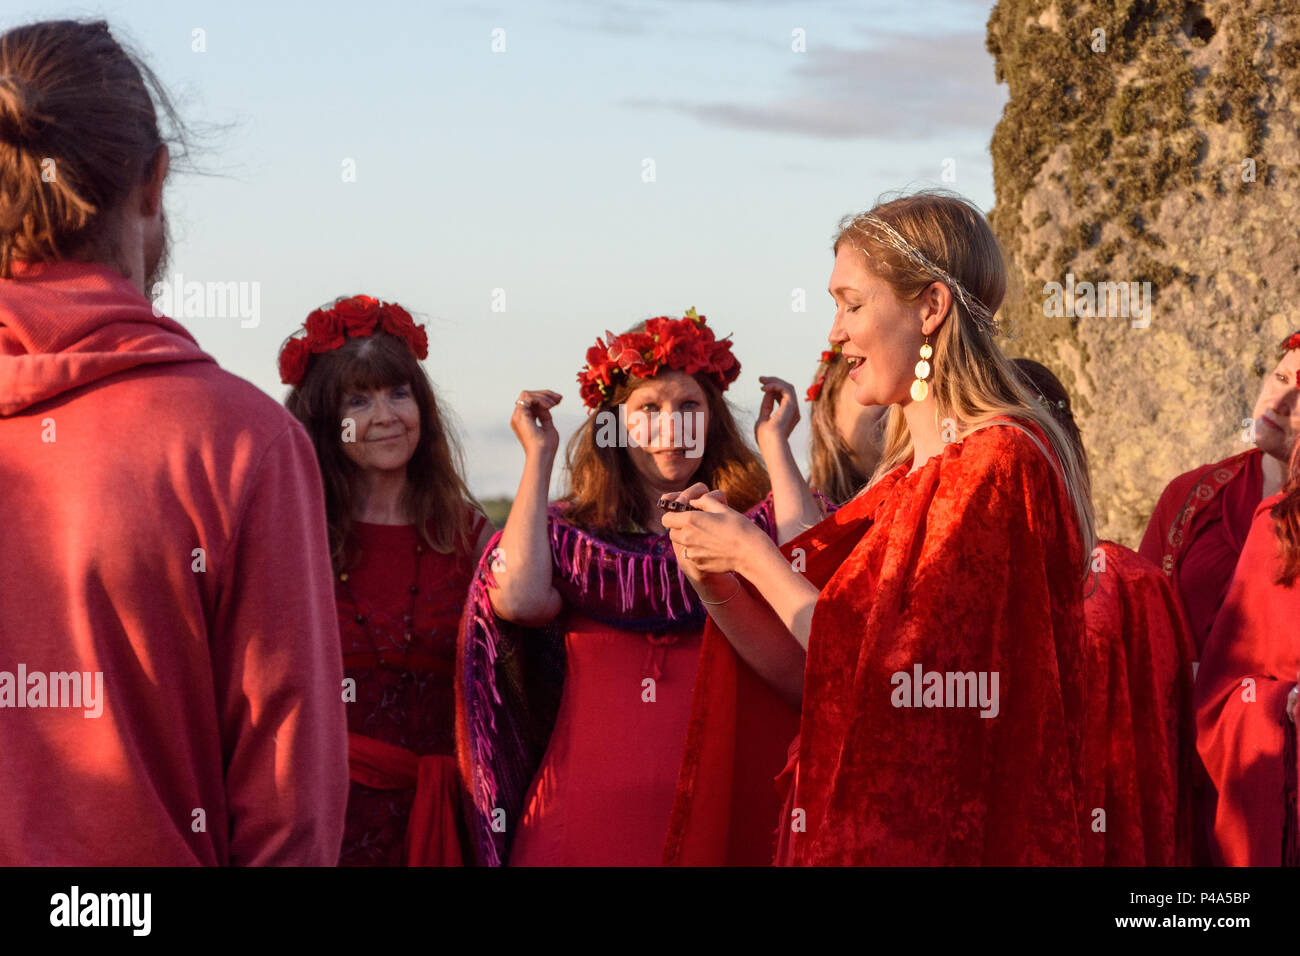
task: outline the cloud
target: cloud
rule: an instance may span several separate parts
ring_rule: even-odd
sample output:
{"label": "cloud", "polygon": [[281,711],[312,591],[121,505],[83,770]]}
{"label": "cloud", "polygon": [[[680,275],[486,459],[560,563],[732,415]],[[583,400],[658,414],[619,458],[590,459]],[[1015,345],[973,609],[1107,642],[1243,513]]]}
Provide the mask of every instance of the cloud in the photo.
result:
{"label": "cloud", "polygon": [[789,53],[797,61],[792,71],[790,92],[768,102],[704,101],[634,98],[624,100],[624,105],[634,108],[669,110],[689,115],[704,123],[735,129],[781,133],[835,140],[860,139],[918,139],[939,138],[969,131],[991,133],[1006,100],[1005,88],[994,83],[992,59],[985,49],[983,30],[925,34],[873,33],[870,40],[857,46],[821,44],[815,34],[808,38],[808,53]]}

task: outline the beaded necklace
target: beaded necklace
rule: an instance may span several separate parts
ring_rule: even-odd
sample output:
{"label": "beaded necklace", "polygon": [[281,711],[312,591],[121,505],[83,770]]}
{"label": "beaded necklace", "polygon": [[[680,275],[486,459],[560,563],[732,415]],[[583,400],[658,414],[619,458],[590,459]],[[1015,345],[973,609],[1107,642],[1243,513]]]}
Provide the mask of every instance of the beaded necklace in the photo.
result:
{"label": "beaded necklace", "polygon": [[[414,576],[409,589],[411,601],[407,614],[403,617],[404,631],[402,640],[403,646],[403,663],[409,653],[413,638],[414,617],[419,589],[421,559],[425,549],[417,536],[414,561]],[[339,572],[338,579],[344,589],[351,604],[356,611],[354,619],[368,640],[374,653],[378,664],[385,663],[377,641],[368,624],[369,616],[364,613],[354,594],[348,572]]]}

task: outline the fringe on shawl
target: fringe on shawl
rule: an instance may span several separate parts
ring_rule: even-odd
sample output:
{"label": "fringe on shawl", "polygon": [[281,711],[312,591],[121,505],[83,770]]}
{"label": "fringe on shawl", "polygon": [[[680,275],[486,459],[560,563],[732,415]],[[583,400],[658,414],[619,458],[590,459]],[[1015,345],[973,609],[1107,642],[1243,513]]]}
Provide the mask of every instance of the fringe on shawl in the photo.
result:
{"label": "fringe on shawl", "polygon": [[[502,533],[498,531],[490,540],[476,570],[462,617],[457,666],[457,756],[469,798],[465,803],[472,850],[478,865],[499,866],[504,862],[508,842],[505,831],[493,827],[504,810],[506,830],[515,827],[544,742],[533,739],[530,714],[517,715],[507,706],[498,683],[498,663],[508,637],[502,632],[510,628],[494,615],[487,590],[497,586],[491,564]],[[600,597],[604,599],[607,577],[611,577],[621,611],[629,612],[637,598],[648,599],[653,610],[673,622],[699,613],[701,606],[670,551],[659,554],[627,550],[600,540],[564,521],[560,509],[553,504],[547,511],[553,568],[585,595],[590,587],[594,561]],[[746,514],[771,537],[776,529],[771,494]],[[508,688],[519,700],[520,709],[527,710],[523,675]]]}

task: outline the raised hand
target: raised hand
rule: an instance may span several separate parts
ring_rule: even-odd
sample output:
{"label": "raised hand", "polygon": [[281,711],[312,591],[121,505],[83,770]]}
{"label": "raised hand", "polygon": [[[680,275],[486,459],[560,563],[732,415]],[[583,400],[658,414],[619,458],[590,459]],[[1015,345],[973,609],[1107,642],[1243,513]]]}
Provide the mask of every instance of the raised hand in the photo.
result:
{"label": "raised hand", "polygon": [[510,420],[511,426],[525,452],[526,459],[540,454],[553,458],[559,446],[559,434],[552,420],[550,410],[562,400],[562,396],[556,392],[548,390],[525,390],[520,393]]}
{"label": "raised hand", "polygon": [[795,390],[789,382],[772,376],[760,376],[759,380],[764,392],[764,398],[754,427],[755,439],[761,449],[766,442],[773,440],[787,441],[800,419],[801,415]]}

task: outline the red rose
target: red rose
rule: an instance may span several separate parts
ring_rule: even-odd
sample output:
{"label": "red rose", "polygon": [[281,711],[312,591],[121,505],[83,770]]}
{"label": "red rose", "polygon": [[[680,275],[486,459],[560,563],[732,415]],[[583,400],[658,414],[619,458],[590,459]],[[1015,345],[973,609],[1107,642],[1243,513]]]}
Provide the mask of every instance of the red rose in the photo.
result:
{"label": "red rose", "polygon": [[382,330],[392,335],[404,338],[415,325],[414,321],[408,312],[398,304],[388,303],[377,308],[378,324]]}
{"label": "red rose", "polygon": [[418,359],[423,360],[428,357],[428,340],[426,331],[423,326],[416,326],[412,324],[406,335],[406,340],[412,351]]}
{"label": "red rose", "polygon": [[657,331],[660,340],[655,344],[655,357],[662,364],[689,374],[695,374],[699,369],[701,362],[697,357],[696,343],[700,341],[699,336],[683,325],[671,320],[664,320]]}
{"label": "red rose", "polygon": [[592,380],[597,380],[608,386],[612,383],[613,372],[618,368],[617,364],[609,359],[607,349],[601,341],[597,339],[597,344],[588,349],[586,356],[588,369],[587,374]]}
{"label": "red rose", "polygon": [[383,331],[404,341],[415,355],[422,360],[427,357],[427,334],[423,328],[416,325],[408,312],[400,306],[393,303],[381,305],[378,310],[379,328]]}
{"label": "red rose", "polygon": [[338,301],[332,310],[339,318],[348,337],[360,337],[372,335],[379,319],[379,311],[377,301],[367,296],[356,296]]}
{"label": "red rose", "polygon": [[1295,349],[1300,346],[1300,333],[1293,333],[1286,341],[1284,347],[1287,351]]}
{"label": "red rose", "polygon": [[305,340],[307,348],[313,353],[321,353],[341,347],[345,341],[343,324],[339,317],[331,311],[324,311],[318,309],[309,314],[305,323],[307,335]]}
{"label": "red rose", "polygon": [[720,385],[724,389],[740,375],[740,365],[731,351],[731,342],[726,340],[711,343],[711,354],[707,369],[715,374]]}
{"label": "red rose", "polygon": [[823,385],[823,380],[819,379],[808,388],[805,397],[806,401],[811,402],[815,401],[822,389]]}
{"label": "red rose", "polygon": [[604,397],[596,383],[589,379],[584,381],[582,375],[579,375],[579,380],[582,384],[580,391],[580,396],[586,408],[593,409],[599,406]]}
{"label": "red rose", "polygon": [[282,383],[293,386],[299,385],[304,377],[307,369],[311,354],[304,340],[299,338],[291,338],[285,344],[281,351],[278,364]]}

